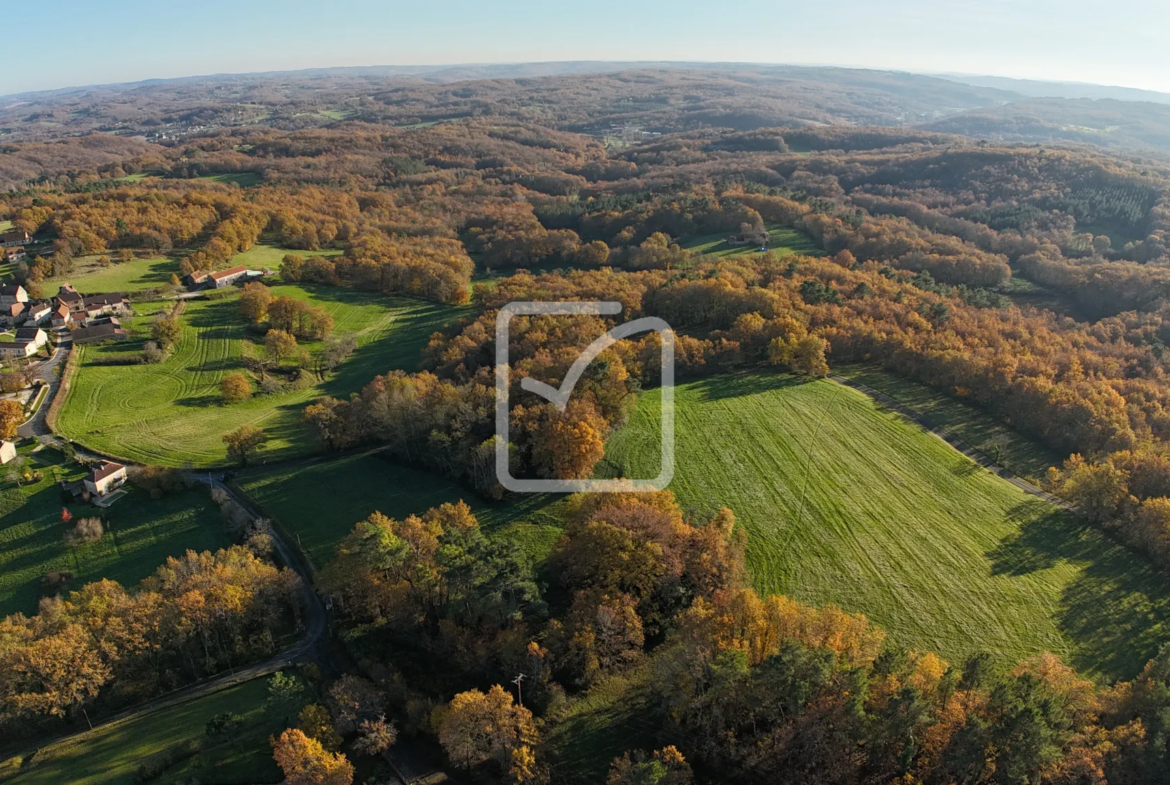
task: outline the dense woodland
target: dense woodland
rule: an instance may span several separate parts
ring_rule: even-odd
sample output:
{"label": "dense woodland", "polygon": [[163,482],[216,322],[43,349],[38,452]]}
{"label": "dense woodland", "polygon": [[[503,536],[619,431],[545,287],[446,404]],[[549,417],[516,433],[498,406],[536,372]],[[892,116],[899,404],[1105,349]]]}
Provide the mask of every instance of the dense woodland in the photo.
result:
{"label": "dense woodland", "polygon": [[[287,248],[282,279],[464,305],[464,317],[429,340],[418,373],[386,370],[349,398],[321,398],[303,412],[324,451],[385,444],[396,460],[444,474],[485,498],[503,497],[494,474],[494,321],[500,306],[518,300],[616,300],[624,307],[617,318],[518,317],[511,326],[513,471],[531,477],[592,477],[609,437],[660,378],[656,337],[620,342],[594,362],[564,412],[519,389],[523,376],[558,384],[581,349],[616,322],[657,315],[677,329],[678,375],[685,379],[763,365],[818,378],[837,363],[871,362],[976,406],[1069,459],[1043,479],[1052,491],[1167,571],[1170,555],[1170,163],[1082,148],[989,142],[933,131],[878,127],[877,104],[823,126],[795,120],[802,107],[765,90],[751,121],[741,113],[742,85],[725,76],[696,79],[695,95],[707,114],[677,111],[670,88],[660,107],[634,107],[620,118],[580,97],[584,76],[458,87],[430,83],[355,100],[352,119],[318,124],[223,124],[163,145],[99,136],[13,142],[0,153],[0,172],[19,181],[0,203],[0,218],[37,237],[39,253],[12,273],[34,291],[83,256],[148,250],[172,255],[178,273],[218,269],[263,238]],[[341,635],[363,679],[376,686],[405,734],[437,740],[451,764],[487,781],[557,782],[558,764],[543,741],[565,714],[566,701],[615,674],[649,668],[659,750],[633,750],[613,762],[608,783],[765,782],[844,783],[1155,783],[1169,767],[1170,649],[1132,680],[1108,686],[1088,681],[1049,654],[1002,671],[983,657],[948,664],[929,652],[901,651],[864,617],[832,606],[817,608],[750,590],[734,510],[693,520],[667,492],[569,498],[564,533],[544,567],[483,532],[467,504],[449,504],[398,520],[378,514],[356,524],[316,587],[335,601]],[[0,626],[0,723],[63,715],[99,699],[116,705],[269,652],[296,583],[263,559],[263,541],[169,563],[135,590],[104,582],[44,603],[35,618],[11,617]],[[348,782],[334,736],[375,735],[374,718],[333,709],[330,722],[307,723],[274,741],[278,760],[316,759],[332,782]],[[272,296],[259,282],[240,295],[240,319],[275,333],[325,338],[328,316]],[[704,255],[689,248],[697,238],[763,235],[781,226],[809,237],[818,255]],[[665,81],[663,75],[605,75],[593,84],[611,100]],[[616,138],[607,125],[659,116],[662,134]],[[551,99],[547,113],[508,101],[543,89]],[[525,672],[523,707],[499,685]],[[253,185],[221,184],[206,177],[244,174]]]}

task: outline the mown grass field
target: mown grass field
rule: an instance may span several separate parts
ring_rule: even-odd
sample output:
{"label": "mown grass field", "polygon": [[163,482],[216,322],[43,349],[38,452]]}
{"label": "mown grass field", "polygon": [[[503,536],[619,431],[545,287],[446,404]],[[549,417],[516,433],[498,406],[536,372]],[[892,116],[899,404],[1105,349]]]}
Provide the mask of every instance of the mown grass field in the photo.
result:
{"label": "mown grass field", "polygon": [[226,173],[197,177],[192,179],[213,182],[224,184],[237,184],[243,187],[247,187],[254,186],[260,183],[262,179],[260,174],[255,172],[241,172],[237,173]]}
{"label": "mown grass field", "polygon": [[112,263],[106,268],[99,263],[100,256],[81,257],[74,261],[74,272],[69,275],[46,280],[43,285],[47,294],[54,295],[62,284],[70,283],[82,293],[133,292],[170,286],[172,275],[179,273],[178,259],[160,256],[139,258],[126,262],[118,262],[116,254],[108,254]]}
{"label": "mown grass field", "polygon": [[[18,488],[6,480],[0,487],[0,618],[16,612],[35,613],[41,592],[41,579],[47,572],[62,571],[74,574],[69,588],[76,589],[89,582],[108,577],[130,587],[154,572],[169,556],[179,556],[186,550],[214,550],[231,544],[220,515],[207,493],[197,490],[153,500],[145,492],[135,489],[105,510],[71,502],[67,505],[50,467],[29,462],[44,472],[44,480]],[[64,543],[64,533],[73,525],[62,521],[62,508],[67,508],[76,517],[102,517],[105,533],[99,542],[71,548]],[[82,476],[81,470],[74,468],[62,472],[69,479]]]}
{"label": "mown grass field", "polygon": [[[245,423],[261,427],[271,438],[259,461],[313,452],[316,446],[302,420],[304,406],[321,395],[345,396],[367,384],[375,375],[397,368],[414,369],[429,334],[462,312],[446,306],[331,287],[309,288],[285,285],[274,287],[273,294],[308,299],[327,308],[333,314],[335,335],[354,334],[360,343],[354,355],[324,382],[316,383],[309,373],[303,385],[229,406],[220,404],[219,384],[226,374],[242,369],[243,351],[261,352],[247,332],[234,297],[221,300],[190,302],[180,319],[184,329],[172,355],[159,365],[99,365],[100,358],[140,351],[150,332],[151,320],[149,313],[127,320],[134,339],[122,342],[78,347],[80,365],[56,424],[60,433],[91,447],[136,461],[164,465],[217,465],[227,461],[221,436]],[[318,343],[305,344],[314,352]]]}
{"label": "mown grass field", "polygon": [[[820,256],[824,253],[814,244],[811,238],[799,231],[788,227],[772,226],[769,230],[770,240],[767,247],[779,256],[794,254]],[[733,246],[726,244],[727,234],[706,235],[685,240],[680,244],[686,249],[722,258],[758,253],[757,246]]]}
{"label": "mown grass field", "polygon": [[833,373],[869,387],[924,415],[933,423],[948,433],[980,451],[1017,475],[1038,481],[1042,479],[1050,466],[1059,465],[1066,456],[1059,455],[1007,426],[973,406],[961,402],[928,387],[872,366],[845,366],[833,368]]}
{"label": "mown grass field", "polygon": [[[185,254],[181,251],[176,251],[167,256],[156,255],[138,258],[127,262],[117,262],[117,251],[106,254],[112,261],[108,268],[100,263],[101,255],[80,257],[74,260],[74,269],[69,275],[48,279],[43,283],[47,294],[55,294],[61,284],[72,283],[82,294],[120,291],[133,292],[170,286],[172,275],[180,274],[179,261]],[[270,268],[277,271],[285,254],[294,253],[305,257],[319,255],[333,256],[342,253],[336,250],[298,251],[263,242],[235,256],[226,266],[243,265],[253,269]]]}
{"label": "mown grass field", "polygon": [[357,522],[377,511],[399,520],[447,502],[467,501],[485,530],[513,540],[535,560],[541,560],[559,534],[556,501],[546,496],[525,496],[506,503],[487,504],[470,491],[438,475],[402,466],[380,457],[358,455],[335,460],[319,460],[299,465],[268,469],[258,468],[240,473],[237,483],[243,491],[281,524],[321,568],[333,557],[337,546]]}
{"label": "mown grass field", "polygon": [[[1116,678],[1133,676],[1170,636],[1170,590],[1147,563],[1075,519],[982,469],[939,439],[856,391],[830,381],[804,381],[778,374],[758,373],[714,378],[677,387],[677,468],[671,488],[685,507],[705,515],[726,504],[749,533],[748,562],[756,588],[865,613],[903,646],[934,651],[955,662],[976,651],[987,651],[1006,664],[1047,649],[1059,654],[1083,671]],[[606,459],[612,473],[653,477],[658,467],[658,395],[646,393],[629,425],[610,439]]]}
{"label": "mown grass field", "polygon": [[[264,708],[268,682],[261,678],[181,705],[136,717],[90,734],[78,740],[50,745],[39,751],[22,773],[7,781],[21,785],[134,785],[138,766],[149,758],[187,740],[201,743],[205,746],[199,754],[168,769],[158,782],[198,782],[204,785],[236,785],[240,783],[275,783],[281,781],[281,774],[272,757],[267,736],[280,731],[284,722],[265,716]],[[215,715],[228,712],[238,714],[246,720],[243,729],[230,740],[208,743],[204,727]],[[5,772],[5,766],[19,767],[19,761],[0,765],[0,773]]]}
{"label": "mown grass field", "polygon": [[261,269],[265,267],[279,271],[284,255],[292,254],[307,258],[313,256],[336,256],[341,254],[341,250],[327,249],[311,251],[287,249],[274,244],[261,242],[254,245],[249,249],[234,256],[231,261],[229,266],[242,265],[252,269]]}

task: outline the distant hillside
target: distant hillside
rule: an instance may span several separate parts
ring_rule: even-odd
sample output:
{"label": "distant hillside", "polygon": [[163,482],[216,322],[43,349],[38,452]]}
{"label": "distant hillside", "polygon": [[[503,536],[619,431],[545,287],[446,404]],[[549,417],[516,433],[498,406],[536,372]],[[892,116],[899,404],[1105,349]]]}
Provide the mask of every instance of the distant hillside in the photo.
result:
{"label": "distant hillside", "polygon": [[938,74],[939,77],[972,85],[1010,91],[1031,97],[1109,99],[1170,104],[1170,93],[1115,86],[1109,86],[1075,82],[1052,82],[989,76],[974,76],[955,74]]}
{"label": "distant hillside", "polygon": [[1076,99],[1050,98],[1011,103],[997,107],[981,109],[945,118],[922,126],[929,130],[995,140],[1050,143],[1057,142],[1080,142],[1116,149],[1170,151],[1170,104],[1082,98]]}

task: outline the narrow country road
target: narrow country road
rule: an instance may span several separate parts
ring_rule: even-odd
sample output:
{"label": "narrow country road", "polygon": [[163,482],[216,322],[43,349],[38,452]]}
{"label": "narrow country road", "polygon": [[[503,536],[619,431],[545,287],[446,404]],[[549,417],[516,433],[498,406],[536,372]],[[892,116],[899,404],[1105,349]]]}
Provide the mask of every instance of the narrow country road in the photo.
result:
{"label": "narrow country road", "polygon": [[37,377],[48,385],[48,392],[32,417],[18,428],[18,436],[22,438],[35,438],[43,442],[57,442],[48,426],[46,420],[48,410],[58,391],[61,384],[61,378],[57,370],[63,366],[74,346],[68,330],[56,331],[59,341],[51,357],[37,365]]}
{"label": "narrow country road", "polygon": [[[272,534],[273,544],[284,563],[296,572],[301,579],[300,600],[304,616],[303,621],[304,633],[295,644],[262,662],[231,670],[216,677],[189,686],[118,713],[92,725],[91,729],[77,733],[64,733],[40,739],[37,744],[14,754],[27,756],[36,750],[68,738],[80,741],[93,733],[141,715],[184,703],[253,679],[271,674],[302,661],[311,661],[331,671],[319,645],[328,627],[328,621],[325,607],[313,587],[312,579],[299,555],[273,529]],[[201,483],[224,492],[255,519],[261,517],[245,499],[211,475],[205,473],[197,476]]]}

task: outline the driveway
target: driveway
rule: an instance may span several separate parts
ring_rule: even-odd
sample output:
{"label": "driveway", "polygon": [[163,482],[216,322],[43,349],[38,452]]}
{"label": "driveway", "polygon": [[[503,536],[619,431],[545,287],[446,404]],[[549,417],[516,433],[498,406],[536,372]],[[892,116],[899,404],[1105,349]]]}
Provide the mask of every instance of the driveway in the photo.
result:
{"label": "driveway", "polygon": [[37,410],[32,417],[18,428],[18,436],[25,438],[37,438],[44,443],[54,443],[55,439],[46,423],[47,412],[59,389],[61,382],[60,375],[56,372],[58,368],[62,369],[73,347],[72,341],[68,330],[60,328],[53,331],[57,334],[59,343],[50,358],[39,363],[36,368],[36,377],[48,385],[48,391]]}

